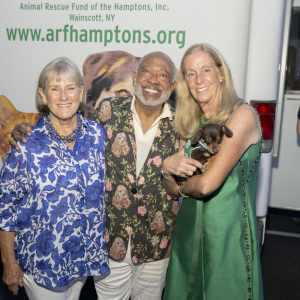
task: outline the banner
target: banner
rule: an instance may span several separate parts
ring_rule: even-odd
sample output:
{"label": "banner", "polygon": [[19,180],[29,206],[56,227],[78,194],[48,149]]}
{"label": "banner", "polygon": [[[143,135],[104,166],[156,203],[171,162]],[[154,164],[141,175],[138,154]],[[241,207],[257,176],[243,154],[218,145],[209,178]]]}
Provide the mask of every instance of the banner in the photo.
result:
{"label": "banner", "polygon": [[[187,1],[169,0],[136,0],[72,1],[60,0],[39,1],[1,0],[0,22],[0,95],[6,96],[0,98],[0,156],[4,159],[10,132],[16,122],[22,122],[22,117],[18,115],[18,120],[7,119],[8,112],[16,116],[18,112],[24,113],[28,118],[28,113],[35,113],[35,95],[38,77],[43,67],[54,58],[61,56],[66,56],[73,60],[82,71],[84,67],[92,67],[86,59],[92,55],[102,61],[102,67],[112,69],[119,74],[124,74],[122,81],[114,84],[124,85],[126,91],[130,93],[131,74],[136,64],[135,60],[152,51],[161,51],[167,53],[178,68],[182,56],[188,47],[196,43],[209,43],[219,49],[231,67],[236,87],[241,97],[244,93],[244,86],[251,2],[250,0],[191,0]],[[120,64],[125,61],[132,61],[131,65]],[[5,104],[7,99],[14,107]],[[95,78],[90,78],[88,84]]]}

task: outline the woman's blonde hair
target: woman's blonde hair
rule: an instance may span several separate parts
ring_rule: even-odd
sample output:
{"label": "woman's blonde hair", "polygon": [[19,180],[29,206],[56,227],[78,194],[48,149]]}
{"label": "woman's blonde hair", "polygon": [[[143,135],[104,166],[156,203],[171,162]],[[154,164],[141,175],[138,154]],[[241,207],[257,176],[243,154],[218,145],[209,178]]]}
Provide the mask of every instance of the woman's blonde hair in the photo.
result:
{"label": "woman's blonde hair", "polygon": [[40,75],[36,92],[36,106],[38,111],[43,114],[49,115],[50,111],[47,105],[44,105],[43,100],[39,92],[40,87],[46,95],[48,90],[50,81],[55,78],[60,79],[61,76],[67,76],[74,80],[79,90],[83,87],[83,92],[81,101],[80,105],[78,109],[79,111],[83,109],[86,103],[86,90],[82,75],[77,66],[74,62],[69,59],[65,57],[60,57],[55,59],[46,65],[41,72]]}
{"label": "woman's blonde hair", "polygon": [[177,100],[175,118],[174,122],[175,130],[180,134],[182,138],[189,138],[196,132],[199,127],[199,119],[202,113],[199,103],[194,98],[190,92],[186,82],[185,59],[191,54],[197,51],[202,51],[208,53],[209,55],[214,61],[222,77],[221,90],[218,109],[214,112],[210,118],[211,122],[221,124],[226,122],[236,107],[238,107],[243,101],[237,94],[234,86],[230,70],[225,60],[219,52],[212,45],[202,43],[204,44],[196,44],[188,48],[182,58],[179,73],[177,88]]}

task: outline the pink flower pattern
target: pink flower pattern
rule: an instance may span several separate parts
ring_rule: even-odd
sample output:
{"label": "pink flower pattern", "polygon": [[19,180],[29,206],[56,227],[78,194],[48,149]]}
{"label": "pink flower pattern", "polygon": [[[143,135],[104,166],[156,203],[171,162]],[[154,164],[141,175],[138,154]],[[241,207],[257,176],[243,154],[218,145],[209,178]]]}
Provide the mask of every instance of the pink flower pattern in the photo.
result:
{"label": "pink flower pattern", "polygon": [[161,135],[161,130],[158,128],[155,136],[158,137]]}
{"label": "pink flower pattern", "polygon": [[155,156],[153,159],[153,164],[157,166],[158,167],[160,167],[162,163],[162,159],[160,155],[159,156]]}
{"label": "pink flower pattern", "polygon": [[151,158],[150,158],[147,163],[147,167],[148,166],[152,163],[153,159]]}
{"label": "pink flower pattern", "polygon": [[125,228],[128,235],[131,235],[132,233],[132,227],[128,226]]}
{"label": "pink flower pattern", "polygon": [[110,182],[106,181],[106,191],[112,191],[112,184]]}
{"label": "pink flower pattern", "polygon": [[152,239],[152,245],[155,246],[159,243],[159,237],[157,236],[153,236]]}
{"label": "pink flower pattern", "polygon": [[139,179],[138,184],[141,185],[145,182],[145,178],[143,176]]}
{"label": "pink flower pattern", "polygon": [[132,257],[132,262],[136,264],[137,262],[138,264],[137,255],[136,255]]}
{"label": "pink flower pattern", "polygon": [[168,241],[166,239],[162,239],[164,240],[161,240],[160,246],[158,246],[162,249],[165,249],[167,247]]}
{"label": "pink flower pattern", "polygon": [[111,139],[113,135],[112,134],[112,130],[111,129],[107,129],[106,133],[107,131],[107,135],[108,139]]}
{"label": "pink flower pattern", "polygon": [[143,206],[139,206],[138,209],[138,214],[141,214],[139,215],[144,216],[147,212],[145,205]]}
{"label": "pink flower pattern", "polygon": [[105,242],[108,243],[110,241],[109,234],[106,233],[105,236]]}
{"label": "pink flower pattern", "polygon": [[127,174],[128,180],[129,178],[130,183],[134,183],[134,178],[131,174]]}

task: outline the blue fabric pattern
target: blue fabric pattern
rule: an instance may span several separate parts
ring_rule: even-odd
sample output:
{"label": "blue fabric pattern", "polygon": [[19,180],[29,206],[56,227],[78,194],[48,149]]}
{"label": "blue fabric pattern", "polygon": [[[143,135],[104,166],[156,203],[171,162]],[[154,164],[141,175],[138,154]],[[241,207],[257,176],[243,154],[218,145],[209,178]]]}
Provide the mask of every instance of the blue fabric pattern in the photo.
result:
{"label": "blue fabric pattern", "polygon": [[13,150],[8,156],[1,170],[0,193],[0,230],[9,231],[15,231],[15,255],[25,273],[31,274],[38,283],[55,287],[62,287],[77,277],[101,275],[109,272],[109,263],[105,240],[105,148],[106,134],[104,128],[96,122],[86,120],[79,114],[77,115],[82,119],[83,129],[78,136],[73,151],[65,144],[48,131],[45,125],[43,116],[38,120],[37,125],[33,128],[31,137],[27,137],[27,144],[19,143],[20,151]]}

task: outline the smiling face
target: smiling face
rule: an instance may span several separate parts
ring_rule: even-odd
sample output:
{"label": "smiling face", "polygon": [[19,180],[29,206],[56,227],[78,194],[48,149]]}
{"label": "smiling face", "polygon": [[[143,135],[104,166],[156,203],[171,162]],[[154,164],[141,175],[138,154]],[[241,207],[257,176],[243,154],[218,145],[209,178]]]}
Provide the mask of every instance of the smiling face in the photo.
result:
{"label": "smiling face", "polygon": [[74,80],[67,76],[63,75],[57,77],[57,76],[52,79],[49,83],[45,93],[40,87],[39,92],[43,100],[44,105],[48,106],[50,112],[51,122],[58,124],[64,124],[77,119],[76,114],[80,105],[82,97],[83,91],[83,87],[79,88]]}
{"label": "smiling face", "polygon": [[219,69],[216,65],[214,61],[208,53],[199,50],[187,56],[184,62],[185,80],[192,95],[195,99],[201,106],[209,103],[211,104],[217,105],[216,100],[218,102],[221,91],[222,77]]}
{"label": "smiling face", "polygon": [[162,104],[167,101],[175,87],[176,83],[174,81],[172,84],[172,79],[173,75],[171,66],[167,59],[162,56],[156,54],[148,57],[144,59],[139,68],[138,73],[133,73],[134,88],[135,94],[138,99],[143,105],[148,106],[157,106]]}

